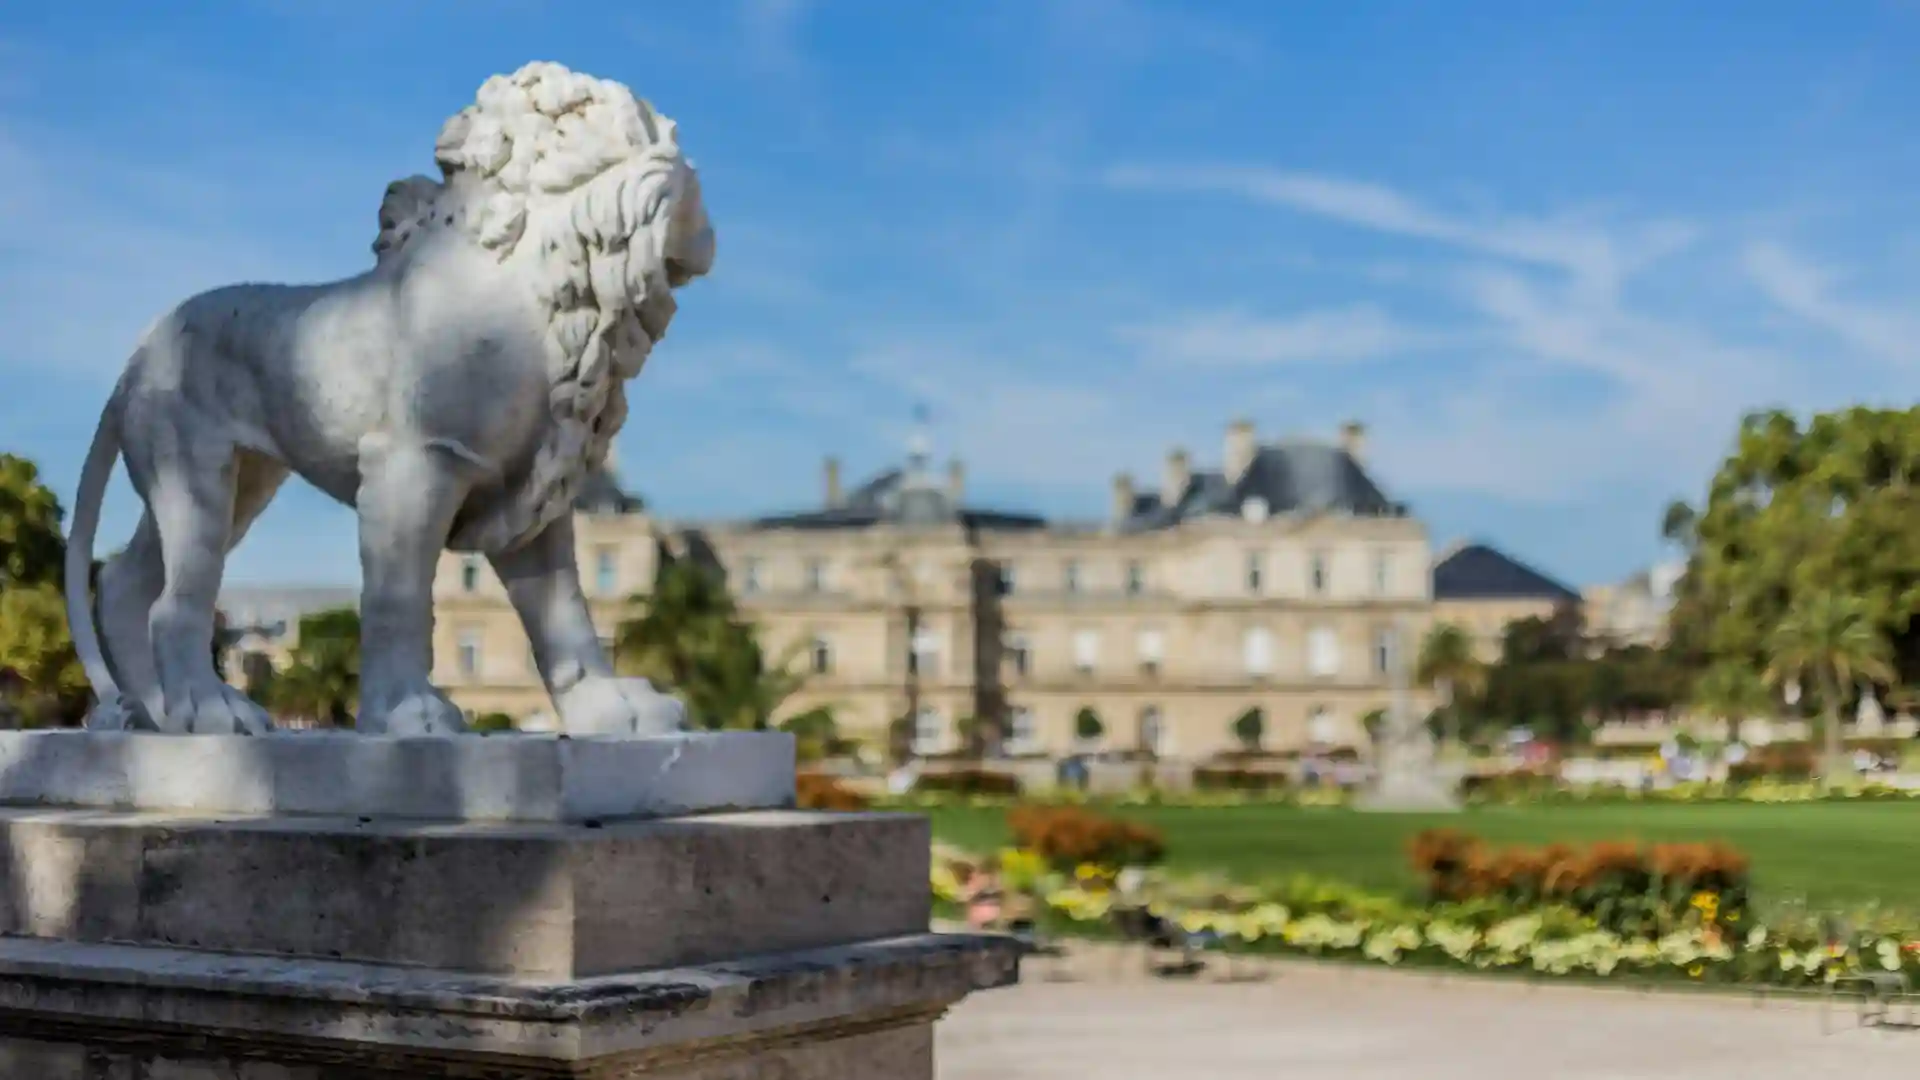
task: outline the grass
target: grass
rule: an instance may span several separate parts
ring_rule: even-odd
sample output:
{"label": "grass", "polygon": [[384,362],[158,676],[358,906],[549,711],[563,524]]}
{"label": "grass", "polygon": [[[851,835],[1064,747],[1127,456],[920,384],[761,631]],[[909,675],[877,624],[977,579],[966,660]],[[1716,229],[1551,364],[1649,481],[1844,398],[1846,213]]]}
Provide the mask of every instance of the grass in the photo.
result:
{"label": "grass", "polygon": [[[1920,911],[1920,803],[1880,803],[1722,804],[1573,804],[1476,808],[1457,815],[1374,815],[1345,810],[1263,805],[1194,808],[1154,807],[1109,808],[1107,812],[1155,825],[1167,836],[1169,869],[1184,873],[1211,872],[1246,881],[1304,873],[1386,890],[1405,891],[1415,884],[1406,856],[1407,840],[1422,829],[1442,825],[1462,829],[1503,845],[1633,838],[1645,841],[1720,840],[1733,845],[1751,857],[1757,900],[1769,905],[1801,900],[1818,907],[1850,907],[1876,901],[1891,907]],[[930,812],[937,838],[971,850],[989,850],[1007,843],[1003,810],[953,807]]]}

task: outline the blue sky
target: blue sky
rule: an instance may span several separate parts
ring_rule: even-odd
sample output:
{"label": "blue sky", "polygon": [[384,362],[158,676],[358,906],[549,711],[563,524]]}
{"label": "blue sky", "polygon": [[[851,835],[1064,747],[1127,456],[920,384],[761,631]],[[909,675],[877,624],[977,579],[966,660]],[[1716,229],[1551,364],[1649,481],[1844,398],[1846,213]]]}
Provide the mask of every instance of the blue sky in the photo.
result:
{"label": "blue sky", "polygon": [[[597,3],[254,0],[228,3],[11,3],[0,17],[0,399],[0,447],[33,455],[69,494],[100,403],[139,332],[174,301],[218,283],[340,277],[368,266],[378,198],[388,180],[430,170],[433,135],[488,75],[544,58],[627,83],[682,125],[721,237],[716,274],[685,293],[673,332],[636,386],[619,457],[629,481],[665,515],[702,517],[793,508],[818,499],[823,454],[861,475],[898,458],[916,400],[930,406],[937,452],[964,457],[976,500],[1082,518],[1101,514],[1114,471],[1155,479],[1170,444],[1216,462],[1227,421],[1244,414],[1266,435],[1328,434],[1349,417],[1368,423],[1373,470],[1447,539],[1481,536],[1576,584],[1616,578],[1659,556],[1657,517],[1666,499],[1698,494],[1748,408],[1914,403],[1920,384],[1920,1],[1287,2],[773,0]],[[351,583],[357,576],[351,515],[292,484],[233,559],[229,581]],[[103,527],[103,548],[129,532],[136,507],[122,488]]]}

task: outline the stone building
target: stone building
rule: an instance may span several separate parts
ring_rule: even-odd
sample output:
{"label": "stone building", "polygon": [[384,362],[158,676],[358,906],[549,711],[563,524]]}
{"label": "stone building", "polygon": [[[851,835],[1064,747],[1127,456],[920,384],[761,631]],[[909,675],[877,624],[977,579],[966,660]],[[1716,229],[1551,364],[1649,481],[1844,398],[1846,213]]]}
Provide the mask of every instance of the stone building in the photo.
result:
{"label": "stone building", "polygon": [[1663,563],[1635,573],[1619,583],[1593,586],[1582,591],[1586,633],[1599,645],[1661,647],[1667,640],[1668,618],[1673,603],[1674,588],[1685,568],[1682,563]]}
{"label": "stone building", "polygon": [[[968,722],[984,717],[1001,754],[1058,755],[1079,750],[1140,751],[1163,757],[1200,758],[1237,747],[1233,721],[1251,709],[1260,709],[1268,749],[1358,744],[1366,712],[1386,706],[1395,655],[1411,656],[1431,617],[1430,550],[1425,527],[1381,489],[1365,468],[1364,429],[1350,423],[1337,439],[1260,442],[1251,423],[1229,426],[1217,467],[1203,467],[1175,448],[1155,484],[1116,476],[1106,521],[1066,524],[970,501],[959,462],[937,470],[921,437],[900,465],[848,486],[835,460],[825,462],[819,504],[810,509],[741,521],[696,523],[659,520],[604,475],[577,519],[583,583],[607,638],[668,552],[697,552],[722,566],[739,604],[758,623],[769,655],[801,666],[810,676],[782,713],[828,705],[847,735],[884,741],[896,718],[908,718],[913,748],[926,755],[961,749]],[[437,579],[436,678],[466,709],[538,719],[547,706],[525,637],[485,561],[449,553]]]}
{"label": "stone building", "polygon": [[1457,625],[1473,639],[1476,657],[1489,664],[1499,658],[1506,626],[1525,618],[1551,618],[1570,609],[1578,610],[1582,600],[1580,593],[1520,561],[1484,543],[1460,543],[1441,553],[1432,570],[1433,621]]}

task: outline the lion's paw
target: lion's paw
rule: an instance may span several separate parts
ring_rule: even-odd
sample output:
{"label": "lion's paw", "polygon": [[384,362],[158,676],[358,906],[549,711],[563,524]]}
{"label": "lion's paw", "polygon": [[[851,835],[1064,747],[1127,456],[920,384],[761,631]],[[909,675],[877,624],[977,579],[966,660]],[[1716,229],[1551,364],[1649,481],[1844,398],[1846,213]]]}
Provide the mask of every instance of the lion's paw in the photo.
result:
{"label": "lion's paw", "polygon": [[571,736],[654,736],[672,734],[686,729],[686,710],[681,701],[656,689],[648,679],[639,678],[589,677],[566,692],[557,703],[564,731]]}
{"label": "lion's paw", "polygon": [[371,719],[362,716],[359,726],[364,733],[402,738],[457,735],[468,730],[464,713],[442,693],[430,686],[404,692],[382,717]]}
{"label": "lion's paw", "polygon": [[185,701],[167,701],[167,715],[164,730],[175,733],[227,735],[236,734],[256,735],[270,733],[275,728],[270,715],[239,690],[226,684],[211,682],[189,686]]}

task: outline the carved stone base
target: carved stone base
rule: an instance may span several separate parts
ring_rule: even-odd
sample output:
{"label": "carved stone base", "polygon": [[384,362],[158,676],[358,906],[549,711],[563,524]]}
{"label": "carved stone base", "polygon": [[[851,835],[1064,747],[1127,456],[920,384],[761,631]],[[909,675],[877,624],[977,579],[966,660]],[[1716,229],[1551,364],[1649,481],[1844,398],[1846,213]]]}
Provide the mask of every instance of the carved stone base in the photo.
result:
{"label": "carved stone base", "polygon": [[83,946],[0,941],[0,1078],[23,1080],[625,1080],[642,1077],[681,1080],[933,1080],[932,1025],[946,1008],[974,990],[1010,984],[1017,978],[1017,949],[1003,938],[927,934],[850,946],[612,978],[541,983],[349,964],[286,962],[124,946]]}
{"label": "carved stone base", "polygon": [[1409,771],[1382,775],[1366,790],[1353,801],[1356,810],[1385,813],[1444,812],[1460,811],[1462,805],[1451,784],[1442,776],[1431,773]]}
{"label": "carved stone base", "polygon": [[0,1080],[528,1080],[558,1078],[931,1080],[931,1023],[965,994],[1017,979],[1017,950],[1006,938],[929,934],[929,826],[918,816],[767,811],[597,825],[421,822],[289,817],[221,819],[87,810],[0,811]]}

